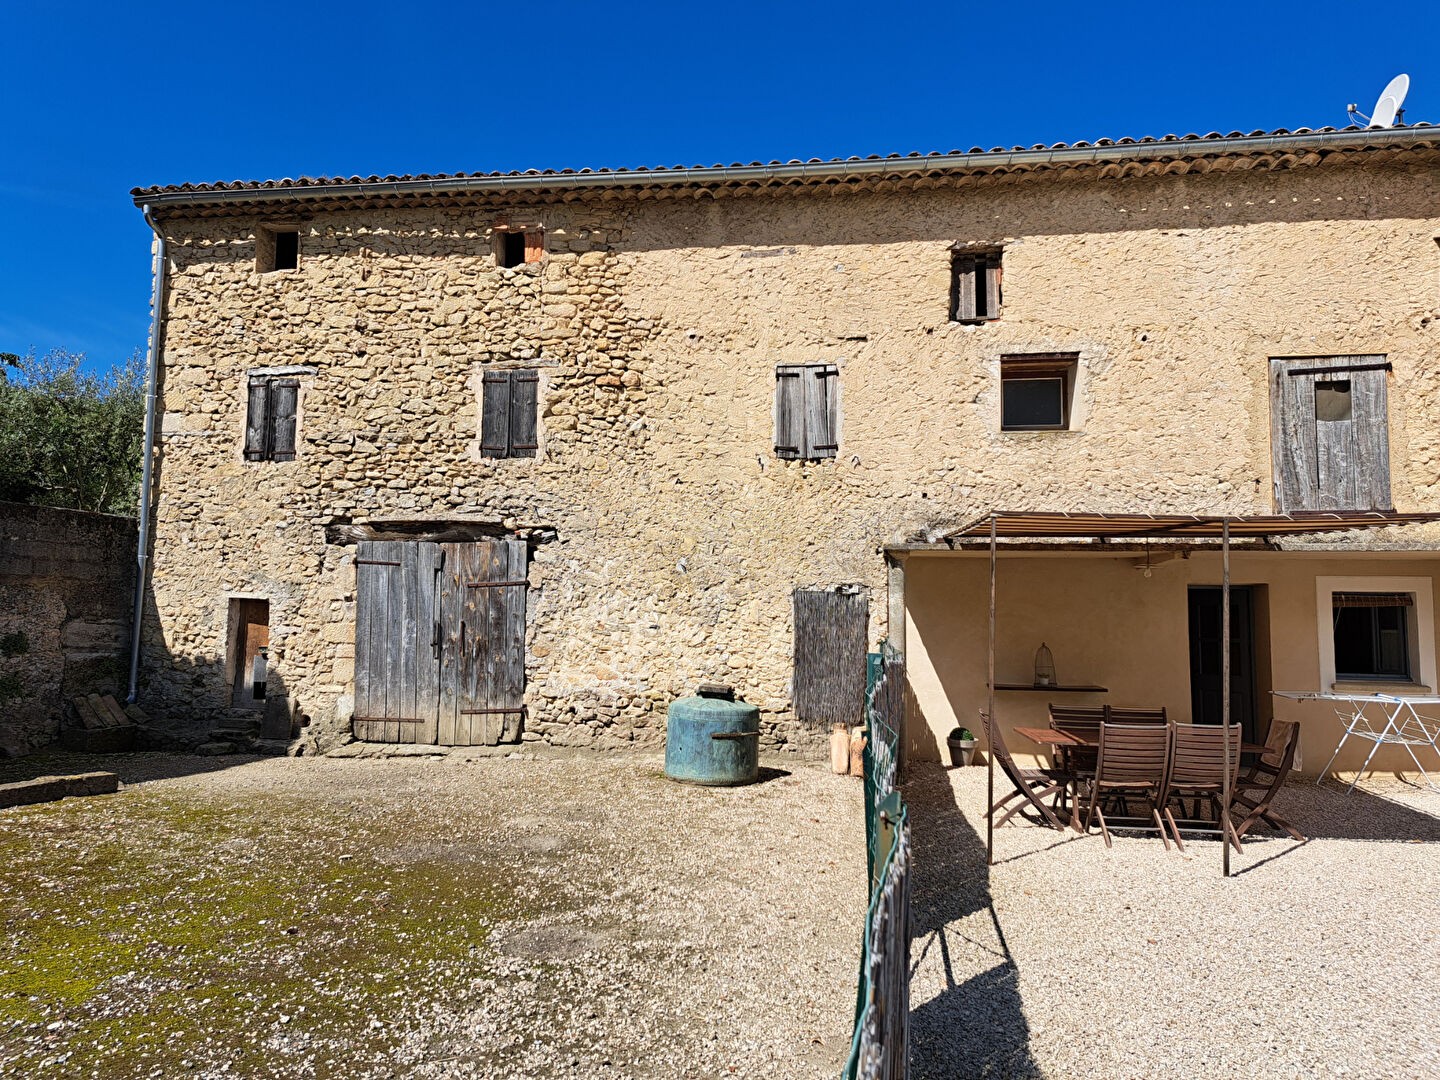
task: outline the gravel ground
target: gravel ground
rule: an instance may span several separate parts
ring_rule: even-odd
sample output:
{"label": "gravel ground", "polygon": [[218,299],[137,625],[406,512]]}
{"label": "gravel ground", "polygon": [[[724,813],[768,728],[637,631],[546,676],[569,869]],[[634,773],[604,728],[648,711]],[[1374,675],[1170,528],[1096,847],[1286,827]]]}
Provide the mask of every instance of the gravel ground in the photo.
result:
{"label": "gravel ground", "polygon": [[863,824],[859,783],[788,759],[762,771],[762,784],[736,789],[689,788],[664,780],[660,758],[635,755],[565,755],[467,760],[211,759],[133,755],[4,764],[0,774],[109,767],[127,782],[120,794],[0,811],[0,1076],[51,1077],[832,1077],[848,1050],[865,897]]}
{"label": "gravel ground", "polygon": [[916,1080],[969,1077],[1139,1078],[1164,1077],[1440,1077],[1435,1020],[1440,1014],[1440,796],[1395,782],[1370,782],[1353,794],[1307,782],[1287,784],[1275,807],[1311,838],[1304,844],[1262,833],[1232,859],[1233,878],[1222,879],[1219,843],[1197,838],[1182,855],[1141,834],[1118,837],[1109,851],[1097,835],[1082,837],[1013,822],[995,833],[996,865],[986,872],[984,853],[985,770],[918,766],[907,785],[915,850],[911,1076]]}

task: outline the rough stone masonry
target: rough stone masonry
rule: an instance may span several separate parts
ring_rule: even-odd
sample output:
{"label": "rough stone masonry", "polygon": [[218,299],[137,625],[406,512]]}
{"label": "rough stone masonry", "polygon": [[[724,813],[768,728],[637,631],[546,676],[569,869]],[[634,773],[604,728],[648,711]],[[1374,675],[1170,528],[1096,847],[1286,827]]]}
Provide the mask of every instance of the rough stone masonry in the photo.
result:
{"label": "rough stone masonry", "polygon": [[[355,544],[336,541],[335,527],[399,520],[487,523],[507,535],[535,538],[528,575],[525,739],[605,748],[660,740],[665,704],[703,680],[729,683],[760,708],[767,744],[808,745],[815,739],[790,711],[792,591],[856,584],[870,590],[870,642],[885,636],[886,543],[950,528],[995,506],[1245,514],[1271,511],[1267,357],[1383,353],[1393,362],[1391,432],[1395,505],[1435,499],[1440,430],[1425,406],[1439,391],[1435,148],[1412,140],[1401,148],[1306,156],[1196,150],[1194,166],[1121,165],[1008,175],[962,171],[921,182],[897,176],[833,189],[809,183],[746,192],[704,184],[663,192],[624,183],[587,193],[549,191],[542,175],[508,193],[307,201],[297,186],[245,203],[178,202],[158,209],[168,247],[153,583],[144,631],[146,709],[206,728],[227,708],[233,671],[227,610],[236,596],[269,601],[270,661],[310,721],[307,738],[322,746],[346,738],[354,706]],[[829,363],[839,367],[839,449],[831,461],[779,461],[773,448],[776,364]],[[1077,353],[1071,431],[1015,433],[999,431],[1000,356],[1018,353]],[[482,458],[479,446],[482,373],[509,366],[539,369],[539,448],[534,458]],[[295,461],[244,460],[247,373],[293,366],[300,384]],[[974,325],[950,320],[951,251],[956,242],[1003,248],[1002,317]],[[543,259],[511,268],[497,266],[496,233],[519,224],[543,233]],[[275,228],[300,233],[296,269],[259,271],[256,249]]]}

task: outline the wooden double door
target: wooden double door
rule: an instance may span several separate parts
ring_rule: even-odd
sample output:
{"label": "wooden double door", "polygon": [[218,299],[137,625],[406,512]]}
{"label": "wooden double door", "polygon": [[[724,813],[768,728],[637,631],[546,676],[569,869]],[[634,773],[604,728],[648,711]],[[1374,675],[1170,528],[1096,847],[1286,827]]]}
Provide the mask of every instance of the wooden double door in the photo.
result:
{"label": "wooden double door", "polygon": [[518,741],[523,720],[526,577],[526,546],[522,541],[499,540],[465,543],[369,541],[357,545],[354,733],[359,740],[380,742],[452,745],[488,745]]}

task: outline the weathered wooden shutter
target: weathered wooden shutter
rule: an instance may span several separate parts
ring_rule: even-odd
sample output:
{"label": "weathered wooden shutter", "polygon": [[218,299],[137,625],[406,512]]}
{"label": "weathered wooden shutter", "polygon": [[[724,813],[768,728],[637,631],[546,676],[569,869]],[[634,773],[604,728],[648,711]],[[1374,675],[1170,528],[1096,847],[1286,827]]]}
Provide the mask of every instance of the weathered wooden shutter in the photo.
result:
{"label": "weathered wooden shutter", "polygon": [[277,461],[293,461],[296,455],[297,410],[299,381],[282,379],[270,382],[269,392],[269,423],[271,428],[270,459]]}
{"label": "weathered wooden shutter", "polygon": [[439,545],[419,542],[369,541],[358,544],[356,562],[356,605],[354,734],[360,740],[434,744],[437,730],[439,639],[436,611],[437,576],[441,557]]}
{"label": "weathered wooden shutter", "polygon": [[248,388],[248,393],[244,455],[246,460],[258,461],[266,458],[268,425],[267,421],[268,405],[268,387],[264,381],[250,381]]}
{"label": "weathered wooden shutter", "polygon": [[544,251],[544,233],[539,231],[529,231],[524,234],[524,263],[538,263],[543,259]]}
{"label": "weathered wooden shutter", "polygon": [[[1389,470],[1387,403],[1385,376],[1389,365],[1379,356],[1271,359],[1272,421],[1272,453],[1276,507],[1279,511],[1316,510],[1391,509]],[[1349,412],[1329,407],[1317,416],[1317,393],[1349,398]]]}
{"label": "weathered wooden shutter", "polygon": [[536,370],[518,370],[510,372],[509,403],[509,454],[513,457],[535,457],[538,446],[537,433],[538,388],[539,376]]}
{"label": "weathered wooden shutter", "polygon": [[511,409],[511,372],[507,370],[484,371],[482,382],[481,451],[483,457],[501,458],[509,456],[511,443],[510,421]]}
{"label": "weathered wooden shutter", "polygon": [[976,304],[976,258],[972,255],[957,255],[952,256],[952,320],[969,320],[975,318]]}
{"label": "weathered wooden shutter", "polygon": [[445,563],[440,586],[441,655],[438,742],[447,745],[490,745],[519,739],[523,719],[525,618],[527,579],[526,545],[520,541],[499,540],[490,542],[442,545]]}
{"label": "weathered wooden shutter", "polygon": [[[986,300],[985,304],[984,317],[988,319],[998,318],[1002,299],[1001,294],[1001,252],[991,252],[977,258],[978,277],[982,277]],[[977,289],[982,285],[977,281]]]}
{"label": "weathered wooden shutter", "polygon": [[863,590],[837,591],[796,590],[794,594],[794,663],[792,697],[795,713],[800,720],[817,725],[839,723],[855,725],[862,721],[868,627],[868,598]]}
{"label": "weathered wooden shutter", "polygon": [[839,377],[838,368],[833,365],[811,365],[804,368],[805,404],[805,457],[811,459],[834,458],[838,450],[838,395]]}
{"label": "weathered wooden shutter", "polygon": [[804,367],[796,365],[779,365],[776,369],[775,435],[774,444],[777,457],[784,459],[798,459],[805,456],[805,404]]}

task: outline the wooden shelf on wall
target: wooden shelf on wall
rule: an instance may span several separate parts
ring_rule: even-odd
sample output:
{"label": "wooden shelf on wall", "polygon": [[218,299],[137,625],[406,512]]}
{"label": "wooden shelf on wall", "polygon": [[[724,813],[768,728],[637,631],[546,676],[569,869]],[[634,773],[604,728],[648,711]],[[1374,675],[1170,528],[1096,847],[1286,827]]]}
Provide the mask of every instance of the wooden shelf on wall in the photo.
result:
{"label": "wooden shelf on wall", "polygon": [[1061,684],[1045,686],[1038,686],[1031,684],[1005,683],[997,683],[994,688],[998,691],[1044,692],[1053,693],[1109,693],[1108,688],[1103,686],[1084,684]]}

